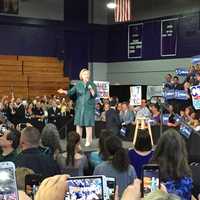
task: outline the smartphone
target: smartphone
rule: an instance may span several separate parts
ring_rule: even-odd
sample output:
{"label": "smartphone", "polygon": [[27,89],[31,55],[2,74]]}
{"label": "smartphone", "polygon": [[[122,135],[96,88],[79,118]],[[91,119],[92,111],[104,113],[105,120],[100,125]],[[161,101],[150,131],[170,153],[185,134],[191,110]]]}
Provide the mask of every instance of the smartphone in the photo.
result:
{"label": "smartphone", "polygon": [[15,172],[15,167],[14,163],[10,162],[1,162],[0,165],[0,199],[13,200],[19,200],[18,196],[18,192],[17,188]]}
{"label": "smartphone", "polygon": [[105,176],[86,176],[84,177],[71,177],[67,180],[68,192],[65,196],[65,200],[94,200],[92,199],[99,200],[106,200],[107,198],[107,185]]}
{"label": "smartphone", "polygon": [[25,176],[25,191],[27,195],[33,198],[34,198],[35,195],[38,189],[40,184],[42,181],[43,180],[41,175],[37,174],[29,174]]}
{"label": "smartphone", "polygon": [[149,193],[154,191],[160,188],[160,169],[159,165],[153,164],[146,164],[148,165],[143,165],[142,176],[142,185],[141,189],[142,197],[144,197]]}
{"label": "smartphone", "polygon": [[107,191],[107,199],[110,200],[114,200],[115,195],[116,183],[116,179],[112,177],[106,177]]}

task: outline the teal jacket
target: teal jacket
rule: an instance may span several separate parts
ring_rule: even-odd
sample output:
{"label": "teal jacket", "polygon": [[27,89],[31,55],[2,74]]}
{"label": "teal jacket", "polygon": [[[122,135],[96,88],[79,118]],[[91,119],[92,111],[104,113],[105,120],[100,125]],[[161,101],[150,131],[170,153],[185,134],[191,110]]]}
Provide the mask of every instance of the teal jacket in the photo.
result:
{"label": "teal jacket", "polygon": [[[68,94],[69,96],[76,95],[75,115],[74,124],[76,125],[89,127],[94,126],[95,120],[95,99],[97,95],[97,91],[96,86],[92,81],[90,81],[86,84],[85,85],[83,81],[78,81],[76,85],[71,88],[68,92]],[[90,91],[90,87],[91,88],[95,91],[95,95],[93,97]]]}

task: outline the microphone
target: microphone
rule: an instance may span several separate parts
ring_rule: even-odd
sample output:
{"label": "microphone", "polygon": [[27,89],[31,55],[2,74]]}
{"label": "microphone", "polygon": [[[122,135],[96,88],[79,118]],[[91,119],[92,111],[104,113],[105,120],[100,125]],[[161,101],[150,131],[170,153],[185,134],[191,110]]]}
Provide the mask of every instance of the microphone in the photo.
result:
{"label": "microphone", "polygon": [[89,83],[88,88],[90,91],[92,88],[92,87]]}

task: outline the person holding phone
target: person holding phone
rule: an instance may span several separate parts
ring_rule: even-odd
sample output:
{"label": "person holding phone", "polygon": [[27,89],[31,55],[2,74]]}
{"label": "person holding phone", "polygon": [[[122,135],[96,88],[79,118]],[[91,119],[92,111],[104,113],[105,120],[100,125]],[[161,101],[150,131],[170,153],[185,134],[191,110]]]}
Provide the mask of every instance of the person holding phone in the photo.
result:
{"label": "person holding phone", "polygon": [[186,145],[184,140],[178,132],[174,129],[168,129],[168,130],[164,132],[162,136],[160,137],[159,141],[152,158],[151,163],[154,164],[158,164],[160,167],[160,181],[164,184],[167,189],[167,192],[170,193],[176,194],[177,196],[181,197],[182,200],[190,200],[191,198],[192,182],[192,175],[191,170],[188,163]]}
{"label": "person holding phone", "polygon": [[76,126],[76,131],[82,138],[82,127],[86,127],[86,141],[85,146],[90,146],[92,142],[92,128],[95,124],[95,99],[97,95],[96,86],[93,81],[90,80],[90,71],[84,68],[80,71],[79,78],[80,76],[80,81],[78,81],[76,85],[69,90],[68,91],[61,89],[58,90],[58,93],[67,95],[72,96],[72,95],[76,95],[76,101],[75,114],[74,123]]}

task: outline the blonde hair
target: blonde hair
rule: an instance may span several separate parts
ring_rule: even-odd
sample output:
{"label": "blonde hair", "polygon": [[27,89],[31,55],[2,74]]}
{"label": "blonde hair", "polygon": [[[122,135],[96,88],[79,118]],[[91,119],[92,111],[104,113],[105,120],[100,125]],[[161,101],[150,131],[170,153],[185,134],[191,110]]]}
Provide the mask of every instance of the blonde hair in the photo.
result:
{"label": "blonde hair", "polygon": [[164,192],[160,190],[157,190],[157,191],[149,193],[143,200],[180,200],[182,199],[174,194],[171,194]]}
{"label": "blonde hair", "polygon": [[90,76],[90,71],[86,68],[84,68],[80,71],[79,76],[80,80],[84,79],[82,78],[82,74],[85,72],[89,73]]}
{"label": "blonde hair", "polygon": [[18,190],[23,190],[24,192],[25,188],[25,176],[30,174],[34,174],[33,170],[32,170],[28,168],[23,168],[23,167],[21,168],[16,168],[16,178],[17,186]]}

